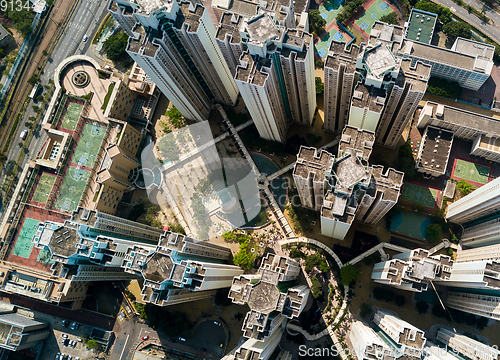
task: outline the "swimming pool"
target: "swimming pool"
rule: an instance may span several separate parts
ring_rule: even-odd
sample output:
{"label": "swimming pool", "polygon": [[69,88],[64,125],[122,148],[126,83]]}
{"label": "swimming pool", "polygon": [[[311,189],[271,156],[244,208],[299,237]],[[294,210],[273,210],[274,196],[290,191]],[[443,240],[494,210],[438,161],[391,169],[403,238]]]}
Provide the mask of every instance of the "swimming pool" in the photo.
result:
{"label": "swimming pool", "polygon": [[[280,177],[271,181],[271,190],[279,206],[283,209],[286,202],[287,196],[287,192],[288,184],[285,178]],[[271,159],[261,154],[250,152],[251,156],[259,170],[264,174],[267,175],[274,173],[280,169]]]}

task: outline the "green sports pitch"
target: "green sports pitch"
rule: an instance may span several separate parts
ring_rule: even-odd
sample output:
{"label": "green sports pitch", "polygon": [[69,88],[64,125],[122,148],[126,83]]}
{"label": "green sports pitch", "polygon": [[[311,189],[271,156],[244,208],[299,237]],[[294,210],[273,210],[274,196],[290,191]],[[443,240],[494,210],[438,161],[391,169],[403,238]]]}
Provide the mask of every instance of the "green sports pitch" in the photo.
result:
{"label": "green sports pitch", "polygon": [[486,184],[488,181],[490,170],[489,166],[482,165],[471,162],[465,161],[460,159],[456,159],[453,170],[452,177],[481,184]]}
{"label": "green sports pitch", "polygon": [[434,208],[436,206],[436,202],[438,195],[438,190],[424,187],[417,185],[409,183],[405,183],[402,190],[401,199],[430,208]]}
{"label": "green sports pitch", "polygon": [[64,116],[61,123],[61,127],[64,128],[68,130],[75,130],[76,125],[81,114],[83,107],[83,105],[72,101],[68,101],[65,115]]}
{"label": "green sports pitch", "polygon": [[77,144],[75,151],[71,160],[72,163],[89,167],[93,166],[100,147],[104,137],[106,131],[106,127],[99,124],[86,123],[83,128],[81,136]]}
{"label": "green sports pitch", "polygon": [[377,0],[365,11],[361,15],[355,22],[361,29],[368,34],[370,34],[371,29],[375,21],[380,19],[382,16],[387,15],[393,12],[392,8],[388,4],[381,0]]}
{"label": "green sports pitch", "polygon": [[73,167],[69,167],[62,182],[58,195],[54,204],[54,207],[58,209],[71,212],[75,210],[81,198],[91,171],[89,171]]}
{"label": "green sports pitch", "polygon": [[40,178],[37,185],[35,192],[32,198],[32,201],[37,202],[42,204],[46,204],[49,195],[52,189],[56,177],[45,173],[43,173]]}

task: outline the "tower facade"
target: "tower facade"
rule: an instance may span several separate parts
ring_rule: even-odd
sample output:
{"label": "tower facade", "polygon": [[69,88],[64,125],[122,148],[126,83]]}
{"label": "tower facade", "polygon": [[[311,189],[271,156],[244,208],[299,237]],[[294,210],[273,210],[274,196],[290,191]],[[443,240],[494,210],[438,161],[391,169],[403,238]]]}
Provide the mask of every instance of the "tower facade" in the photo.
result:
{"label": "tower facade", "polygon": [[113,0],[107,9],[117,20],[130,37],[126,51],[139,65],[186,119],[201,121],[208,119],[212,102],[219,102],[234,105],[239,94],[231,72],[215,39],[215,28],[205,7],[187,2],[168,1],[163,3],[147,2],[136,3],[122,0]]}

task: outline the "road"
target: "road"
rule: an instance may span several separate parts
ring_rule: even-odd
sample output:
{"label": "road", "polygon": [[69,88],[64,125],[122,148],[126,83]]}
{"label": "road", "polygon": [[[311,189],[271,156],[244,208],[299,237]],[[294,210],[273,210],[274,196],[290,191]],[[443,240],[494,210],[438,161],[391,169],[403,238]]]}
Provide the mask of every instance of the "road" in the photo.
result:
{"label": "road", "polygon": [[[40,78],[40,82],[44,85],[48,84],[48,81],[53,78],[55,70],[61,61],[70,56],[77,54],[85,54],[91,44],[92,39],[97,30],[100,23],[104,18],[106,14],[107,1],[101,0],[84,0],[79,2],[67,27],[58,44],[52,52]],[[26,128],[24,124],[31,116],[37,116],[32,106],[37,105],[35,101],[30,100],[22,121],[21,121],[8,152],[6,162],[13,161],[17,161],[22,150],[27,152],[21,164],[17,164],[22,168],[30,159],[35,158],[48,138],[46,134],[39,125],[34,129],[32,138],[25,151],[19,145],[21,132]],[[0,220],[4,214],[4,210],[7,208],[9,199],[4,199],[0,207]],[[8,168],[6,165],[0,174],[0,183],[4,182]],[[86,33],[89,39],[85,42],[81,41]]]}
{"label": "road", "polygon": [[[467,22],[471,25],[475,27],[496,42],[500,42],[500,14],[499,14],[492,10],[487,10],[486,15],[494,22],[492,23],[486,24],[474,14],[469,14],[468,10],[460,6],[451,0],[431,0],[434,2],[443,6],[450,8],[451,11],[460,18]],[[469,4],[473,7],[480,11],[481,11],[483,4],[476,0],[465,0],[465,3]]]}

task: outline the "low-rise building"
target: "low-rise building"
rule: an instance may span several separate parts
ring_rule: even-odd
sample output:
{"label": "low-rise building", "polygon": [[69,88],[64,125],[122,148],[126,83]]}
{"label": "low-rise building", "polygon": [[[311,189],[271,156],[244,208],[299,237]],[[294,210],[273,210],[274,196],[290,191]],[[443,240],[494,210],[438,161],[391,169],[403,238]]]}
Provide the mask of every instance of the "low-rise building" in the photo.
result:
{"label": "low-rise building", "polygon": [[420,144],[415,167],[418,171],[428,175],[437,177],[445,174],[450,154],[453,141],[453,133],[429,126],[427,126],[424,133]]}

